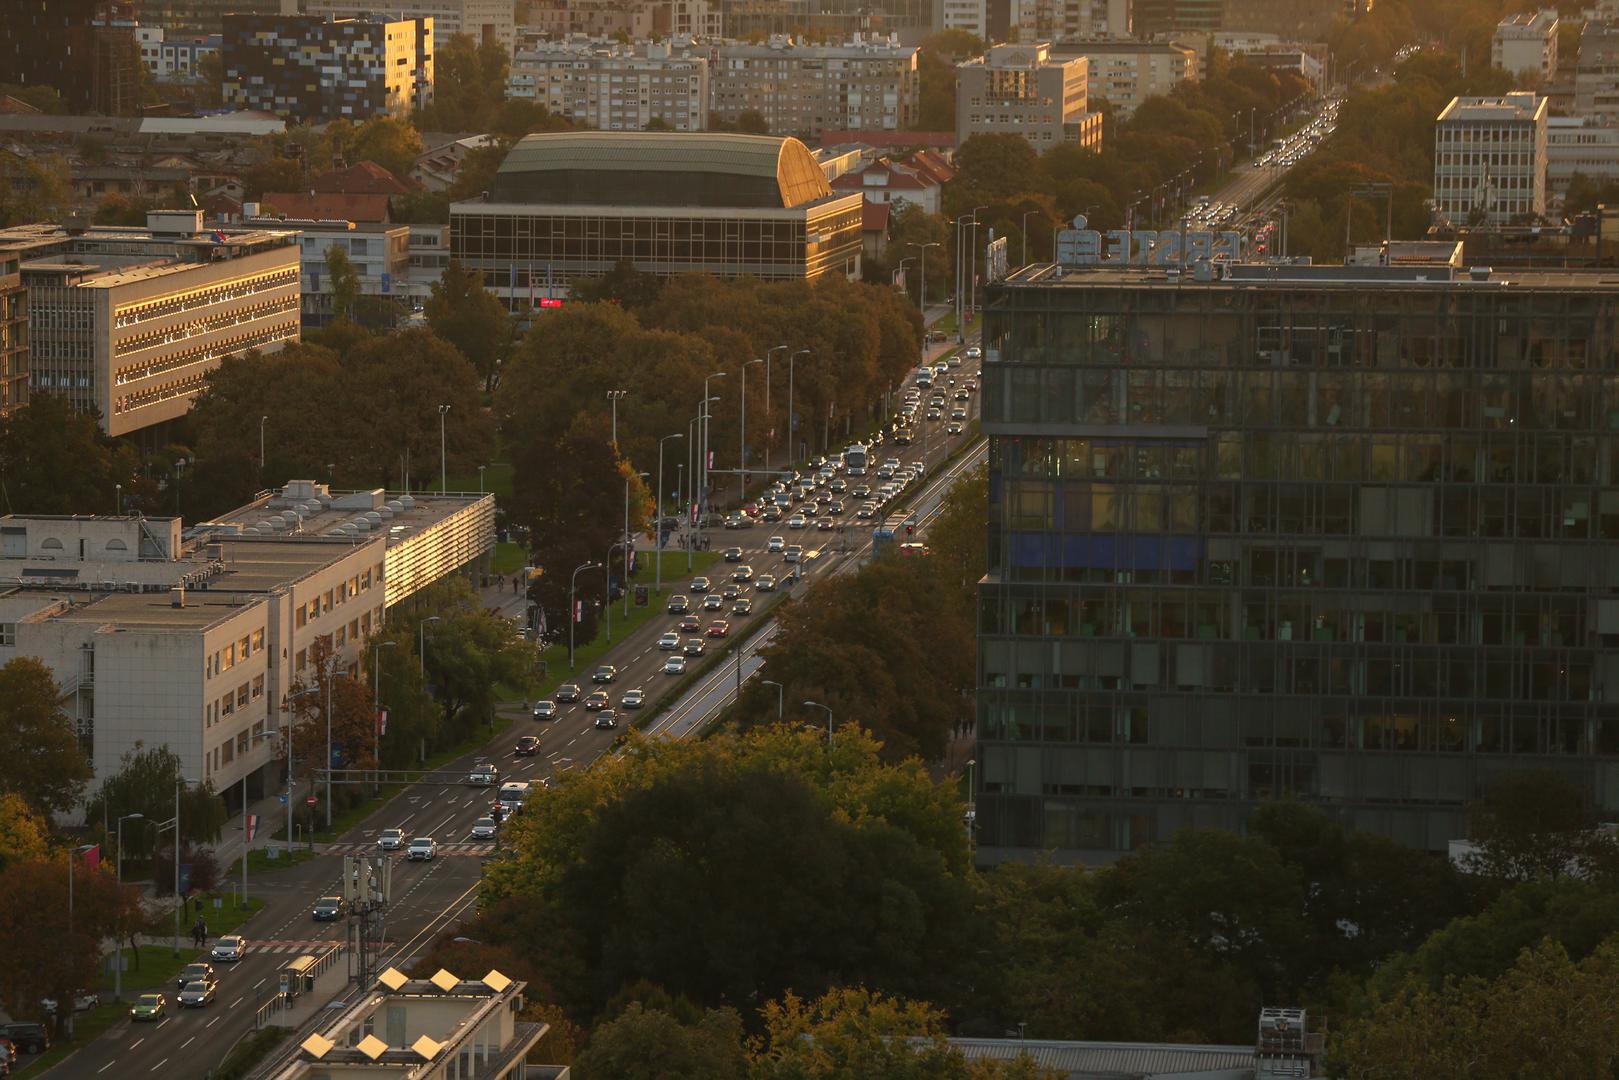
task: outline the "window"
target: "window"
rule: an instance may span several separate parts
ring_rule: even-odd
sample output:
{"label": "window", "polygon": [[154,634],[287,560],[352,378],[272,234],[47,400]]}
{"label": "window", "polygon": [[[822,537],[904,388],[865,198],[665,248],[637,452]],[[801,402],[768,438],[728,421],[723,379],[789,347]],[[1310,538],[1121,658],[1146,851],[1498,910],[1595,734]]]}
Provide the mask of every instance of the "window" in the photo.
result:
{"label": "window", "polygon": [[308,648],[298,650],[295,662],[295,670],[301,671],[307,666],[308,658]]}
{"label": "window", "polygon": [[16,641],[16,623],[11,622],[0,623],[0,647],[15,647]]}
{"label": "window", "polygon": [[296,611],[295,624],[297,628],[303,628],[307,623],[307,608],[301,605]]}
{"label": "window", "polygon": [[250,687],[249,683],[244,683],[236,689],[235,699],[238,707],[246,707],[249,701]]}
{"label": "window", "polygon": [[251,642],[253,653],[258,653],[262,651],[264,647],[265,632],[262,628],[253,633]]}
{"label": "window", "polygon": [[259,675],[252,681],[250,699],[255,701],[261,698],[264,692],[265,676]]}

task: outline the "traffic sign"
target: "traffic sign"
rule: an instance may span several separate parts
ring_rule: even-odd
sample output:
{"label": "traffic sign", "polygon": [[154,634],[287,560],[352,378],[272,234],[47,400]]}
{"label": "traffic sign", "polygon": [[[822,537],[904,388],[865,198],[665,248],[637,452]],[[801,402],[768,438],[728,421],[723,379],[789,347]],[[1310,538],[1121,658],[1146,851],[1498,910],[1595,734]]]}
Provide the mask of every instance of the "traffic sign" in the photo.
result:
{"label": "traffic sign", "polygon": [[306,802],[307,806],[312,807],[316,806],[317,800],[314,794],[307,795]]}
{"label": "traffic sign", "polygon": [[280,793],[277,797],[280,804],[284,805],[288,803],[288,795],[285,793]]}

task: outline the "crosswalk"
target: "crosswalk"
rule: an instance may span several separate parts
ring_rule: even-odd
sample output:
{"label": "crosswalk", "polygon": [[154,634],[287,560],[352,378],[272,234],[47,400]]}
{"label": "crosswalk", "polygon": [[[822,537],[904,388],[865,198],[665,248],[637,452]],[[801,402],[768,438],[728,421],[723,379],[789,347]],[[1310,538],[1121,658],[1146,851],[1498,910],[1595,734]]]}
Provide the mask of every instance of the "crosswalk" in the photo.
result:
{"label": "crosswalk", "polygon": [[343,939],[307,940],[273,939],[269,940],[249,942],[249,952],[260,954],[293,954],[297,955],[318,954],[334,946],[343,944]]}
{"label": "crosswalk", "polygon": [[[463,842],[457,843],[439,844],[437,850],[438,856],[488,856],[496,850],[495,842]],[[329,854],[346,855],[362,855],[391,854],[404,858],[404,851],[388,852],[381,852],[375,844],[351,843],[347,844],[332,844],[325,849]]]}

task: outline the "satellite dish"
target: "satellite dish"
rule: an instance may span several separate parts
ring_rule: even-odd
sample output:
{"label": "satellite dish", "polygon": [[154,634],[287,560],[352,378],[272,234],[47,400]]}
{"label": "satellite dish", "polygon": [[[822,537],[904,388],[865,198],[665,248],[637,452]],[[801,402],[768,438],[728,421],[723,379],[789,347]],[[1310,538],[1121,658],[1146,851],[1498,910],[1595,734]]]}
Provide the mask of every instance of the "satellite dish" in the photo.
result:
{"label": "satellite dish", "polygon": [[1076,214],[1072,220],[1073,227],[1078,230],[1084,230],[1088,228],[1088,218],[1083,214]]}

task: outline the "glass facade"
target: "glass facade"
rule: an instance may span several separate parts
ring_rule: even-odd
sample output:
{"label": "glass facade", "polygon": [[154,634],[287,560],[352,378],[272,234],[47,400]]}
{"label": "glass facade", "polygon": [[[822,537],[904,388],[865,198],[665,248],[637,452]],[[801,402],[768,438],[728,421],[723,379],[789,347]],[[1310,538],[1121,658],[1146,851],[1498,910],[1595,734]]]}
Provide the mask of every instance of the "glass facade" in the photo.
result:
{"label": "glass facade", "polygon": [[1465,835],[1462,810],[1495,770],[1565,769],[1606,809],[1619,811],[1619,282],[1568,274],[1525,274],[1522,281],[1452,279],[1452,270],[1314,268],[1310,281],[1252,276],[1183,284],[1139,270],[1076,272],[1059,281],[1014,280],[994,288],[986,315],[983,428],[990,437],[989,573],[980,590],[980,851],[1120,852],[1194,825],[1239,829],[1254,804],[1282,796],[1320,803],[1347,822],[1429,849]]}

